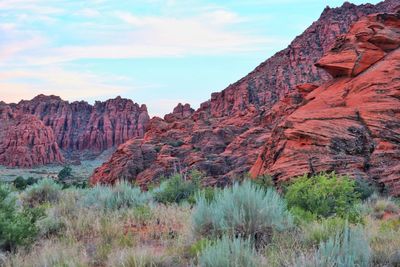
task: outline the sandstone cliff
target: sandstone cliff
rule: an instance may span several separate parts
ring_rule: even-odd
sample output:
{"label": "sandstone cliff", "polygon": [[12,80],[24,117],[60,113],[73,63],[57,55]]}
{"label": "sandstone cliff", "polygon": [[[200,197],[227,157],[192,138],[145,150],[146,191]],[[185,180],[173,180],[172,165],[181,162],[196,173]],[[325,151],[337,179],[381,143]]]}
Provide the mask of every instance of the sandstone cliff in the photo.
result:
{"label": "sandstone cliff", "polygon": [[299,175],[324,171],[334,171],[366,179],[374,179],[387,186],[392,194],[400,194],[400,48],[400,14],[384,14],[367,16],[354,24],[348,34],[338,38],[335,45],[316,65],[330,73],[336,78],[309,92],[304,98],[303,104],[286,117],[273,131],[257,161],[251,170],[252,175],[271,174],[279,182]]}
{"label": "sandstone cliff", "polygon": [[[115,147],[134,137],[143,137],[147,125],[149,121],[149,116],[145,105],[140,106],[132,101],[118,97],[104,102],[97,101],[93,106],[83,101],[70,103],[56,96],[48,96],[40,95],[28,101],[22,101],[17,104],[3,105],[8,107],[9,112],[13,113],[13,119],[18,125],[23,122],[28,121],[27,116],[33,119],[32,124],[47,126],[46,130],[48,135],[55,140],[62,152],[67,158],[72,158],[89,157],[97,155],[103,151],[110,148]],[[9,156],[5,156],[0,160],[0,164],[24,167],[30,167],[59,161],[59,157],[53,157],[50,152],[47,160],[24,160],[24,156],[18,163],[11,163]],[[9,142],[11,137],[3,133],[0,139],[0,142],[4,143]],[[2,124],[3,131],[12,131],[11,125],[6,124]],[[35,128],[32,126],[26,125],[27,129]],[[21,138],[21,136],[15,136],[12,138]],[[43,154],[37,157],[45,157]],[[32,153],[37,150],[31,150]],[[23,140],[15,140],[19,142]]]}
{"label": "sandstone cliff", "polygon": [[289,114],[305,103],[305,94],[332,78],[327,72],[313,65],[333,45],[336,38],[349,29],[351,24],[360,18],[371,13],[392,11],[397,9],[398,1],[388,0],[377,5],[364,5],[358,6],[346,3],[340,8],[326,8],[319,19],[291,43],[289,47],[267,60],[248,75],[219,93],[212,94],[211,99],[200,106],[192,115],[190,107],[180,105],[163,119],[153,118],[143,139],[133,139],[120,146],[111,159],[96,170],[91,178],[91,183],[113,183],[119,179],[137,180],[136,182],[143,185],[161,176],[177,171],[185,171],[191,169],[199,169],[206,174],[205,184],[225,183],[233,177],[247,172],[253,165],[264,144],[268,140],[272,130]]}
{"label": "sandstone cliff", "polygon": [[42,121],[31,115],[17,115],[12,112],[11,108],[3,103],[0,103],[0,164],[12,167],[28,167],[36,165],[41,165],[51,163],[62,163],[64,159],[57,144],[52,130],[44,125]]}

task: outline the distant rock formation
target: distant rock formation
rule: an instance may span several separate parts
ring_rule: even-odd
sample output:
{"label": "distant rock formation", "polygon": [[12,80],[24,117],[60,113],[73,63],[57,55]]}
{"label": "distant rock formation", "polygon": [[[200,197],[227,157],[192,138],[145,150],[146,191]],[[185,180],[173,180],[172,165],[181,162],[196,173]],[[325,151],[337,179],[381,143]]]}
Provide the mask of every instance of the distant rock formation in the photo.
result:
{"label": "distant rock formation", "polygon": [[[143,137],[147,125],[149,121],[149,116],[145,105],[140,106],[130,100],[119,97],[102,102],[97,101],[93,106],[85,102],[71,102],[63,101],[60,97],[40,95],[28,101],[22,101],[17,104],[3,105],[8,107],[7,109],[14,114],[13,118],[18,125],[20,119],[26,120],[28,114],[32,118],[36,118],[37,123],[41,121],[50,131],[48,134],[55,140],[64,155],[68,157],[94,156],[109,148],[115,147],[134,137]],[[11,163],[9,156],[3,155],[0,164],[11,166],[30,167],[59,161],[59,157],[52,158],[50,154],[48,160],[42,160]],[[0,142],[5,143],[9,141],[4,133],[0,139]],[[11,131],[4,124],[5,131]]]}
{"label": "distant rock formation", "polygon": [[0,103],[0,164],[12,167],[30,167],[36,165],[42,165],[52,163],[62,163],[64,159],[57,144],[52,130],[44,125],[37,117],[30,115],[17,115],[12,112],[11,108],[3,103]]}

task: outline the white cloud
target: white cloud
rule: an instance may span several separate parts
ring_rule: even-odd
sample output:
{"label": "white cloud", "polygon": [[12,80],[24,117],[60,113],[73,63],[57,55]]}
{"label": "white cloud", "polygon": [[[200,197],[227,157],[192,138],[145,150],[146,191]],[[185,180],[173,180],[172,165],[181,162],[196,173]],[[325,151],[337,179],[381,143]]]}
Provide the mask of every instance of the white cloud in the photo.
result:
{"label": "white cloud", "polygon": [[[169,57],[178,57],[194,55],[217,55],[265,50],[269,48],[282,46],[287,41],[277,38],[269,38],[261,37],[238,30],[234,26],[245,19],[232,12],[222,9],[212,9],[192,17],[154,16],[137,16],[128,12],[114,12],[114,18],[120,20],[111,24],[82,23],[72,26],[70,30],[75,30],[77,34],[88,38],[83,45],[58,45],[52,44],[50,39],[47,44],[41,39],[42,43],[35,44],[40,40],[28,40],[29,35],[37,35],[37,32],[25,32],[25,36],[17,36],[18,41],[12,46],[9,42],[5,48],[0,47],[0,58],[11,60],[0,62],[0,66],[9,65],[19,66],[32,65],[44,65],[86,59],[123,59]],[[97,10],[89,9],[80,9],[76,14],[91,16],[98,16]]]}
{"label": "white cloud", "polygon": [[281,44],[282,40],[275,38],[267,38],[249,34],[243,31],[237,30],[234,26],[239,22],[245,20],[234,13],[220,9],[216,9],[196,16],[179,18],[173,17],[137,16],[128,12],[117,12],[116,16],[125,22],[132,26],[132,32],[126,37],[135,42],[141,42],[149,44],[157,44],[163,47],[167,50],[173,48],[179,48],[183,55],[188,54],[198,54],[202,55],[207,54],[224,54],[232,52],[240,52],[264,49],[269,46],[274,45]]}
{"label": "white cloud", "polygon": [[101,16],[101,14],[97,9],[91,8],[86,8],[79,10],[76,12],[75,13],[76,16],[81,16],[91,18],[93,18]]}
{"label": "white cloud", "polygon": [[[0,10],[22,11],[26,11],[33,12],[37,14],[56,14],[63,13],[65,9],[57,7],[54,7],[54,5],[49,5],[47,1],[39,0],[2,0],[0,3]],[[52,0],[53,4],[59,3],[57,4],[59,4],[63,2],[63,1]]]}

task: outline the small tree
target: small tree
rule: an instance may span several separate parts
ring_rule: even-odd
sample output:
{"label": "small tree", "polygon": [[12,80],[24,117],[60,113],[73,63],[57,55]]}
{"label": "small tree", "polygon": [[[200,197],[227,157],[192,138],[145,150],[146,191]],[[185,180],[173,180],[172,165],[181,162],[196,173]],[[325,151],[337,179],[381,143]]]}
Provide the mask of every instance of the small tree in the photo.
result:
{"label": "small tree", "polygon": [[179,203],[186,200],[192,201],[191,199],[197,191],[199,191],[201,187],[201,173],[197,171],[193,171],[188,174],[188,179],[180,174],[176,174],[161,183],[159,187],[153,190],[154,199],[158,202],[166,204],[169,203]]}
{"label": "small tree", "polygon": [[58,178],[61,180],[63,180],[72,176],[72,168],[68,165],[64,167],[58,174]]}
{"label": "small tree", "polygon": [[359,219],[359,213],[355,207],[360,202],[359,195],[355,189],[355,181],[346,176],[339,176],[334,173],[321,173],[312,177],[304,176],[294,179],[294,182],[287,187],[286,198],[289,206],[295,211],[303,211],[300,213],[311,213],[315,215],[319,218],[326,218],[332,216],[338,216],[343,218],[347,218],[351,221],[355,221]]}

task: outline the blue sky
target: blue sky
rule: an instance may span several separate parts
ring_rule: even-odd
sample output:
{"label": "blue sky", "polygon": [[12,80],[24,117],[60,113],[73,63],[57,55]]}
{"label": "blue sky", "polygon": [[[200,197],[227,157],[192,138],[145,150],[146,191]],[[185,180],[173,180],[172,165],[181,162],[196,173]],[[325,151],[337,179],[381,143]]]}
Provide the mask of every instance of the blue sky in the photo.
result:
{"label": "blue sky", "polygon": [[[0,101],[16,102],[22,99],[29,99],[40,93],[58,95],[67,100],[86,100],[90,102],[112,98],[118,95],[132,99],[136,102],[147,104],[150,114],[160,116],[171,111],[178,102],[186,102],[197,108],[200,103],[207,100],[212,92],[219,91],[244,76],[260,63],[278,51],[286,47],[294,37],[302,33],[320,14],[327,5],[334,7],[342,5],[344,1],[334,0],[248,0],[238,1],[178,0],[19,0],[0,0]],[[355,4],[380,2],[373,0],[353,0]]]}

